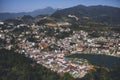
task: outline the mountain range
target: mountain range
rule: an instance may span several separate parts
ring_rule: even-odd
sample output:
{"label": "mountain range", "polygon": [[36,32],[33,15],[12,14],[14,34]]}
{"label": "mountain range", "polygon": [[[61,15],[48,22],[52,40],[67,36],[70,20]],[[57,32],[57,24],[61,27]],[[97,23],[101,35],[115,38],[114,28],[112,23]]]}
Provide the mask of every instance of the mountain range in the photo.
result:
{"label": "mountain range", "polygon": [[45,9],[40,9],[30,12],[13,13],[0,13],[0,20],[13,19],[13,18],[22,17],[26,15],[29,15],[36,18],[39,18],[34,16],[43,15],[47,15],[45,14],[49,15],[55,19],[59,20],[60,21],[66,21],[67,19],[68,23],[70,20],[70,22],[74,22],[74,20],[77,20],[78,23],[85,25],[87,24],[88,25],[94,24],[103,25],[116,26],[120,26],[120,8],[116,7],[109,6],[105,6],[101,5],[91,6],[78,5],[73,7],[62,9],[54,9],[50,7],[44,8]]}
{"label": "mountain range", "polygon": [[79,22],[84,23],[85,23],[85,24],[89,22],[90,23],[97,23],[95,24],[100,23],[105,24],[109,24],[113,25],[114,24],[118,24],[116,25],[120,24],[120,8],[108,6],[99,5],[95,6],[89,6],[80,5],[76,6],[60,10],[59,10],[52,14],[52,18],[53,17],[61,19],[66,19],[67,17],[67,19],[71,17],[72,19],[73,17],[76,18]]}
{"label": "mountain range", "polygon": [[13,13],[0,13],[0,20],[13,19],[13,18],[22,17],[25,15],[29,15],[33,17],[40,15],[45,15],[45,14],[49,15],[55,12],[57,9],[53,9],[52,7],[45,7],[47,8],[35,10],[31,12],[27,12]]}

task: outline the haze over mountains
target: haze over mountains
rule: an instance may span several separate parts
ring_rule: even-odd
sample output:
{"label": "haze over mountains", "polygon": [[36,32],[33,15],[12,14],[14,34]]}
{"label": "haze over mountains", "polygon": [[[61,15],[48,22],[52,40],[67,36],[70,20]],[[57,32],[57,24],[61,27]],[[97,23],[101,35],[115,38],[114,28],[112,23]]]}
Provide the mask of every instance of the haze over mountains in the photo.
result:
{"label": "haze over mountains", "polygon": [[15,13],[0,13],[0,20],[11,19],[24,16],[25,15],[29,15],[34,17],[40,15],[48,14],[49,15],[55,12],[57,9],[54,9],[50,7],[45,7],[47,8],[35,10],[31,12],[27,12]]}

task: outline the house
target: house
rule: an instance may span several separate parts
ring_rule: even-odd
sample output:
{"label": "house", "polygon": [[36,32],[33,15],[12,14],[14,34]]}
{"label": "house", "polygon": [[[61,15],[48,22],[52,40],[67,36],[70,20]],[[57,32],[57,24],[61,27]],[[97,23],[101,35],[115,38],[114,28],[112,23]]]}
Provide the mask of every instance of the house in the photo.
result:
{"label": "house", "polygon": [[4,25],[4,22],[0,22],[0,25]]}
{"label": "house", "polygon": [[49,46],[48,43],[38,43],[39,48],[42,49],[43,49]]}
{"label": "house", "polygon": [[79,51],[77,52],[81,51],[80,52],[84,50],[84,46],[82,46],[78,45],[77,47],[76,45],[76,51]]}
{"label": "house", "polygon": [[60,26],[69,26],[71,24],[67,22],[58,22],[57,25]]}

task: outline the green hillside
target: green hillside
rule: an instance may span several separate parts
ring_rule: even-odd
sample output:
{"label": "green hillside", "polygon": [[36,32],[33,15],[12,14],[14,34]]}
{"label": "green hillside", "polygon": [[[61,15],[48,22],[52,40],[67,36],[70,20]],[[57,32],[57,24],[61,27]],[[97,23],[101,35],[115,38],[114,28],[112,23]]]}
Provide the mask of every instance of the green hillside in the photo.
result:
{"label": "green hillside", "polygon": [[21,54],[23,55],[15,53],[12,51],[10,51],[2,49],[1,51],[0,49],[0,80],[73,80],[73,78],[67,73],[65,73],[65,74],[61,76],[54,72],[46,68],[39,64],[37,64],[31,59],[24,56],[26,55]]}

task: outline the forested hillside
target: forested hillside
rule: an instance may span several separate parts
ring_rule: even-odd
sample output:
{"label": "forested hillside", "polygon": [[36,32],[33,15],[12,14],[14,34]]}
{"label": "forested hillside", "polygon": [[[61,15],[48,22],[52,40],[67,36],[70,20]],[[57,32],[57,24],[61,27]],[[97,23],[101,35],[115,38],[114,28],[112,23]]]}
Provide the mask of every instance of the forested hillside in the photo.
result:
{"label": "forested hillside", "polygon": [[26,55],[22,54],[15,53],[12,51],[10,51],[2,49],[1,51],[0,49],[0,80],[73,80],[73,78],[67,73],[65,73],[65,74],[61,76],[54,72],[46,68],[39,64],[37,64],[31,59],[24,56]]}

